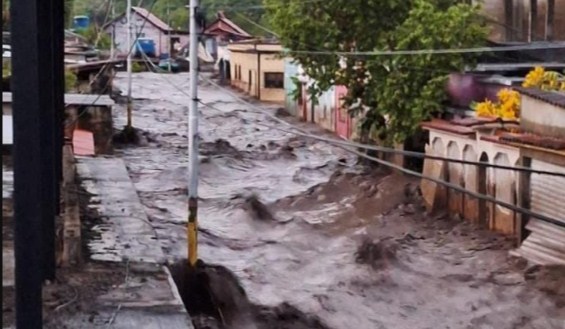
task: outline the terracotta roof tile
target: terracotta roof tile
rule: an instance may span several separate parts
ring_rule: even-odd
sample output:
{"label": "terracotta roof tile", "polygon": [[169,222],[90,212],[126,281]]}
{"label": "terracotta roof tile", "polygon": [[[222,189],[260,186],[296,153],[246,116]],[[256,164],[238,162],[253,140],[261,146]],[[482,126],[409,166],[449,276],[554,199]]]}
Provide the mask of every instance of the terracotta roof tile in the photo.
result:
{"label": "terracotta roof tile", "polygon": [[556,150],[565,150],[565,140],[549,137],[536,135],[529,133],[505,133],[500,135],[500,140],[505,142],[518,143]]}
{"label": "terracotta roof tile", "polygon": [[170,26],[164,22],[159,18],[144,8],[140,7],[132,7],[132,10],[139,14],[141,16],[145,18],[151,23],[160,29],[164,31],[168,31],[172,30]]}
{"label": "terracotta roof tile", "polygon": [[464,117],[466,118],[462,118],[450,120],[450,123],[461,126],[469,127],[479,125],[486,123],[493,123],[497,121],[497,119],[496,118],[478,117]]}
{"label": "terracotta roof tile", "polygon": [[458,134],[471,135],[475,134],[474,130],[468,127],[460,125],[457,125],[447,121],[438,119],[434,119],[431,121],[424,122],[420,125],[424,128],[441,130],[449,132]]}

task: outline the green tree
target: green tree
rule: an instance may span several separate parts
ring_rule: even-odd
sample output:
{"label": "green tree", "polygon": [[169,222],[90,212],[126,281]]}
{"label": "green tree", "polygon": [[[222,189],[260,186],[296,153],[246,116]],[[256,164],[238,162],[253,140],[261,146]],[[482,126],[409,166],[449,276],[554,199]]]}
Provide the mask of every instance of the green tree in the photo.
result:
{"label": "green tree", "polygon": [[[347,86],[349,92],[343,100],[351,115],[361,115],[361,135],[388,142],[401,141],[416,131],[420,122],[441,111],[445,96],[445,83],[450,72],[460,71],[467,65],[473,65],[476,60],[476,54],[456,54],[388,55],[384,56],[368,55],[348,55],[341,58],[335,52],[360,52],[468,48],[482,45],[486,37],[486,29],[476,6],[469,5],[456,0],[332,0],[309,2],[298,0],[265,0],[267,15],[273,29],[279,34],[282,44],[292,51],[291,55],[317,83],[310,88],[315,102],[317,96],[334,84]],[[327,53],[319,54],[320,49]]]}

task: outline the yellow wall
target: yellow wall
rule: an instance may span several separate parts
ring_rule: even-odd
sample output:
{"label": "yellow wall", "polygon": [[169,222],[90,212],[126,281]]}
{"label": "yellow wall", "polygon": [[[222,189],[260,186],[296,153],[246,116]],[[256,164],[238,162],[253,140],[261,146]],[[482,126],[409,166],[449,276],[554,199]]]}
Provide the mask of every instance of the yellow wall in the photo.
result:
{"label": "yellow wall", "polygon": [[[264,77],[264,72],[271,72],[284,73],[284,59],[272,54],[255,52],[255,45],[251,44],[236,44],[228,46],[230,53],[231,77],[231,85],[254,97],[259,97],[261,101],[278,102],[284,102],[285,98],[285,93],[284,88],[265,88]],[[280,45],[259,45],[256,47],[261,51],[276,51],[280,49]],[[241,52],[247,50],[251,52]],[[257,85],[260,80],[260,86]],[[277,46],[278,49],[272,48]],[[261,70],[259,73],[259,65]],[[241,76],[238,75],[241,71]]]}
{"label": "yellow wall", "polygon": [[267,72],[271,72],[282,73],[284,77],[284,59],[277,55],[267,54],[262,54],[260,58],[261,62],[261,93],[260,91],[261,100],[273,102],[285,102],[285,93],[284,86],[281,88],[265,88],[264,73]]}

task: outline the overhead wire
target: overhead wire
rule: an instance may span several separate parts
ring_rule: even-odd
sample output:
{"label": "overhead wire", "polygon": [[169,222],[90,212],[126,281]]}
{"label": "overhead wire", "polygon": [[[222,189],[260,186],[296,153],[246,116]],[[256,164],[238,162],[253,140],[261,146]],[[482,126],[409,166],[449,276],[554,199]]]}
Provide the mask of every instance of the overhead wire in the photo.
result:
{"label": "overhead wire", "polygon": [[[325,139],[321,139],[317,136],[307,133],[303,133],[271,125],[255,122],[256,124],[291,134],[325,142],[341,148],[346,151],[361,157],[407,174],[413,176],[439,184],[464,194],[469,195],[475,198],[496,204],[521,214],[529,216],[561,227],[565,227],[565,223],[562,222],[556,219],[542,214],[536,213],[526,209],[507,202],[501,201],[491,196],[468,190],[461,186],[441,179],[428,176],[392,163],[366,154],[353,149],[342,146],[332,141]],[[218,111],[225,112],[216,108],[212,105],[201,101],[199,101],[200,104]]]}
{"label": "overhead wire", "polygon": [[320,136],[316,136],[298,128],[284,120],[269,112],[242,98],[238,95],[230,90],[205,77],[200,78],[233,97],[240,102],[245,104],[262,113],[274,120],[288,127],[299,131],[304,134],[322,141],[339,144],[343,146],[353,147],[361,149],[370,150],[386,153],[390,153],[404,155],[409,157],[413,157],[443,161],[471,165],[478,165],[491,168],[508,170],[561,177],[565,177],[565,174],[556,172],[540,170],[535,170],[531,168],[518,166],[507,166],[474,161],[462,160],[431,155],[428,155],[424,153],[408,151],[398,150],[391,148],[373,145],[369,145],[355,142],[340,140],[333,138],[327,138]]}
{"label": "overhead wire", "polygon": [[[352,147],[360,149],[369,150],[385,153],[397,154],[414,158],[427,159],[469,165],[479,166],[503,170],[507,170],[519,172],[560,177],[565,177],[564,173],[542,170],[538,170],[527,167],[517,166],[508,166],[477,161],[464,160],[427,154],[419,152],[400,150],[392,148],[374,145],[365,144],[313,135],[299,128],[269,112],[242,98],[233,92],[219,85],[213,81],[200,75],[199,78],[208,83],[218,88],[232,96],[238,101],[252,107],[253,112],[263,114],[276,121],[294,130],[298,131],[297,135],[315,139],[324,142],[345,147]],[[169,80],[163,77],[159,74],[161,78],[184,95],[189,96],[187,92]],[[209,104],[202,104],[207,106]]]}

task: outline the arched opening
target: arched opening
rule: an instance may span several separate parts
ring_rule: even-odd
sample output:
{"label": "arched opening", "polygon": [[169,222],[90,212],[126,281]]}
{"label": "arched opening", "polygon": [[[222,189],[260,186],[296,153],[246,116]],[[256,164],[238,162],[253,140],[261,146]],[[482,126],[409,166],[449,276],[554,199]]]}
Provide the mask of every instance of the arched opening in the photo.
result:
{"label": "arched opening", "polygon": [[[500,201],[511,204],[515,204],[515,173],[512,171],[504,169],[494,169],[494,185],[496,198]],[[494,205],[494,230],[507,234],[515,234],[515,224],[514,211],[499,205]],[[494,159],[494,164],[505,166],[512,166],[506,153],[497,153]]]}
{"label": "arched opening", "polygon": [[[489,182],[488,167],[483,165],[479,165],[478,169],[477,180],[477,185],[478,193],[482,195],[492,195],[489,192]],[[485,200],[481,199],[478,201],[479,207],[478,206],[479,215],[478,222],[481,227],[488,227],[490,222],[490,218],[492,213],[491,207],[491,203]],[[479,158],[479,162],[487,164],[490,162],[488,155],[484,151]]]}
{"label": "arched opening", "polygon": [[[404,141],[403,146],[404,150],[414,152],[425,153],[425,147],[429,140],[429,132],[422,129],[418,129],[415,133]],[[423,172],[424,159],[420,158],[410,157],[404,157],[403,166],[408,169],[419,172]]]}
{"label": "arched opening", "polygon": [[[479,169],[477,165],[469,164],[463,165],[464,176],[464,187],[468,190],[472,192],[478,192],[478,175]],[[479,210],[478,199],[469,195],[463,195],[463,201],[464,207],[463,209],[464,217],[475,223],[479,223]],[[477,161],[478,157],[476,152],[472,145],[465,145],[463,152],[463,159],[467,161]]]}
{"label": "arched opening", "polygon": [[[421,184],[422,193],[429,212],[435,213],[439,211],[445,211],[447,204],[447,188],[444,186],[428,180],[423,180]],[[425,174],[436,179],[445,180],[447,175],[446,172],[446,162],[442,160],[435,160],[427,159],[425,162],[425,168],[424,170]],[[426,153],[437,156],[444,157],[446,152],[442,137],[434,137],[430,145],[426,146]]]}
{"label": "arched opening", "polygon": [[[449,188],[448,196],[448,200],[449,210],[451,214],[457,214],[462,216],[463,212],[463,194],[460,192]],[[448,181],[454,185],[463,186],[463,168],[461,163],[448,162],[447,167],[448,177]],[[447,158],[454,159],[461,160],[461,154],[460,149],[457,143],[452,141],[448,144],[447,151]]]}

